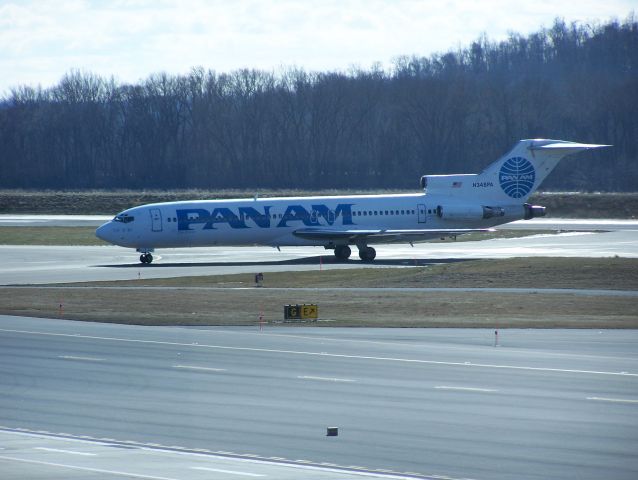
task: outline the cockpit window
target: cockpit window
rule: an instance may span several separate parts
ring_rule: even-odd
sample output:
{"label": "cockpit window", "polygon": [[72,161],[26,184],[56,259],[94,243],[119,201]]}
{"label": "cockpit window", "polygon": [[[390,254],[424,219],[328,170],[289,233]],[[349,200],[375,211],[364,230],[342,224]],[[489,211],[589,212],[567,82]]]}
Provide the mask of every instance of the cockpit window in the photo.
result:
{"label": "cockpit window", "polygon": [[129,223],[134,221],[134,217],[127,214],[120,214],[115,216],[113,220],[116,222]]}

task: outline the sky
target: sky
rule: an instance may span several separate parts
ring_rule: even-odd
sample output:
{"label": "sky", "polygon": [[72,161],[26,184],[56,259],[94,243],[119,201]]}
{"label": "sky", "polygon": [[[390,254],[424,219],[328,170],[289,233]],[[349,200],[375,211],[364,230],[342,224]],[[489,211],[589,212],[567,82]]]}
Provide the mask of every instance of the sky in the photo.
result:
{"label": "sky", "polygon": [[636,0],[419,0],[104,0],[0,0],[0,95],[6,95],[12,87],[23,85],[50,87],[71,70],[93,73],[122,82],[135,83],[154,73],[186,74],[196,65],[222,73],[244,68],[255,68],[275,72],[282,68],[296,67],[311,71],[347,71],[353,67],[367,69],[376,64],[387,69],[395,58],[405,55],[427,56],[464,47],[484,34],[493,41],[505,39],[510,32],[527,34],[552,25],[555,18],[584,23],[606,22],[612,19],[623,21],[637,5]]}

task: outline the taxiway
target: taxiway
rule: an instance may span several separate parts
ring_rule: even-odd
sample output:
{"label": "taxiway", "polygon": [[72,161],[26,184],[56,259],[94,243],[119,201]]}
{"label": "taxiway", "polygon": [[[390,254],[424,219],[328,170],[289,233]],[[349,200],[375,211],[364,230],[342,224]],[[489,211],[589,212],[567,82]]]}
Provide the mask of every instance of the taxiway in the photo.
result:
{"label": "taxiway", "polygon": [[[351,260],[346,263],[333,262],[332,252],[316,247],[286,247],[280,251],[267,247],[221,247],[162,249],[155,253],[155,262],[149,266],[140,264],[137,253],[130,249],[112,246],[77,247],[0,245],[0,285],[17,284],[31,284],[166,277],[279,271],[310,270],[322,268],[349,268],[420,265],[448,259],[507,258],[522,256],[579,257],[638,257],[638,220],[599,220],[541,219],[507,224],[508,228],[575,230],[557,234],[545,234],[516,238],[478,241],[433,243],[385,245],[376,246],[378,253],[375,264],[366,264],[357,260]],[[49,217],[39,218],[4,216],[0,222],[42,222],[53,225],[83,222],[100,222],[93,218],[86,219]]]}

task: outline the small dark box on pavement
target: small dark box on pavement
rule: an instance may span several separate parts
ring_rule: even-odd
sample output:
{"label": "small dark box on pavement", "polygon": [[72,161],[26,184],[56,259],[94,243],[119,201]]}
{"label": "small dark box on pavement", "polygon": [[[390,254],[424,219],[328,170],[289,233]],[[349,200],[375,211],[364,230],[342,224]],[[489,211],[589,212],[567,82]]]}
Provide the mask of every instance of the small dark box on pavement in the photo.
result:
{"label": "small dark box on pavement", "polygon": [[338,427],[328,427],[326,436],[338,436]]}

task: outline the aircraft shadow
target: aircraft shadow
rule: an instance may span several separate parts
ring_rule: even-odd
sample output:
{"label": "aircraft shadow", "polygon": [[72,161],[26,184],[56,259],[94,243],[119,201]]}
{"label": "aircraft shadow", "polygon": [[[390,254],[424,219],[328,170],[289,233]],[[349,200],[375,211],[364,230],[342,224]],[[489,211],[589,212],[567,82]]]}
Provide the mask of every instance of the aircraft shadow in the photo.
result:
{"label": "aircraft shadow", "polygon": [[417,258],[413,259],[377,259],[371,263],[357,259],[353,259],[345,261],[335,259],[333,256],[328,257],[314,256],[294,259],[277,261],[257,261],[235,262],[164,262],[148,264],[136,263],[126,264],[96,265],[97,267],[114,268],[163,268],[186,267],[207,267],[274,266],[297,265],[332,265],[342,264],[355,265],[402,266],[422,266],[446,263],[456,263],[477,260],[473,258],[454,258],[432,259]]}

